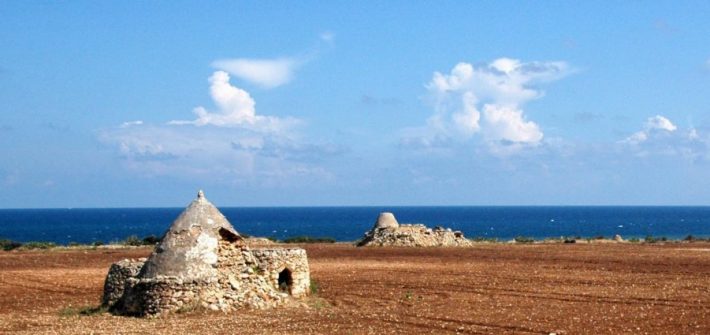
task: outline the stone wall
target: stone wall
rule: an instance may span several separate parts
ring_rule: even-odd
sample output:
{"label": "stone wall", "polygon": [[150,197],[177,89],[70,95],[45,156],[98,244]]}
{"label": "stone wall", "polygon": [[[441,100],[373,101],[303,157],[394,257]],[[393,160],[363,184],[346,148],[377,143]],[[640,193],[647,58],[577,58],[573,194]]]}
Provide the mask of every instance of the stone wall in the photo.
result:
{"label": "stone wall", "polygon": [[309,268],[305,249],[295,248],[285,248],[281,249],[277,248],[252,249],[252,253],[259,265],[259,267],[265,271],[265,276],[272,286],[280,289],[284,285],[280,285],[279,278],[283,278],[290,275],[290,279],[291,283],[286,285],[289,293],[295,297],[302,297],[310,294],[310,281]]}
{"label": "stone wall", "polygon": [[429,228],[422,224],[402,224],[397,227],[391,228],[381,228],[375,227],[366,233],[364,237],[358,244],[358,246],[399,246],[422,247],[445,247],[470,246],[471,242],[464,237],[462,232],[439,227],[433,229]]}
{"label": "stone wall", "polygon": [[104,285],[104,294],[102,300],[102,306],[111,309],[119,302],[124,293],[125,285],[127,280],[137,276],[146,260],[146,258],[139,259],[125,259],[112,264],[106,277]]}
{"label": "stone wall", "polygon": [[223,240],[220,244],[218,267],[220,289],[221,293],[217,293],[219,310],[229,310],[241,307],[247,307],[261,309],[276,306],[283,303],[288,294],[279,292],[276,285],[272,285],[269,279],[269,272],[263,267],[255,256],[253,251],[246,246],[227,242]]}
{"label": "stone wall", "polygon": [[176,277],[167,277],[159,276],[154,278],[129,278],[126,283],[126,289],[119,312],[121,314],[141,316],[153,316],[169,312],[186,311],[191,311],[197,308],[209,308],[209,304],[202,298],[207,292],[216,291],[218,286],[216,280],[202,280],[186,281]]}
{"label": "stone wall", "polygon": [[[310,291],[310,281],[308,264],[305,249],[262,249],[250,250],[243,242],[220,240],[215,278],[187,279],[175,276],[158,276],[151,278],[141,278],[139,274],[145,260],[123,260],[112,265],[107,276],[104,288],[103,304],[113,312],[120,314],[143,316],[152,316],[170,312],[189,311],[200,308],[226,312],[245,307],[259,309],[274,307],[284,303],[290,295],[296,297],[306,296]],[[280,280],[288,283],[284,290],[280,290]],[[285,274],[288,274],[288,281],[283,280]]]}

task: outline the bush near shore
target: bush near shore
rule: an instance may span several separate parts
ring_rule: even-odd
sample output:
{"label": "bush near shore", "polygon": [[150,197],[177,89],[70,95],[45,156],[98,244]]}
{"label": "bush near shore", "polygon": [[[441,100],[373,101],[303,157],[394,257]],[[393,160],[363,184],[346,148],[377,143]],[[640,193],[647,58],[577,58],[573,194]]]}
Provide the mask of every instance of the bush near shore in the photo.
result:
{"label": "bush near shore", "polygon": [[[21,242],[0,238],[0,250],[6,251],[17,250],[44,250],[62,246],[53,242],[33,241],[23,243]],[[109,245],[127,246],[150,246],[155,245],[160,242],[160,239],[154,235],[149,235],[141,239],[136,235],[132,235],[123,240],[111,242]],[[288,243],[334,243],[337,241],[333,238],[327,237],[295,236],[280,241],[273,237],[267,238],[273,242]],[[103,241],[95,241],[89,244],[82,244],[75,242],[69,242],[65,247],[90,247],[94,248],[105,245]],[[242,234],[246,239],[250,235]]]}
{"label": "bush near shore", "polygon": [[[0,237],[0,250],[6,251],[19,250],[41,250],[52,249],[58,247],[65,247],[52,242],[39,241],[21,242],[5,239]],[[579,236],[571,237],[547,238],[539,240],[530,237],[518,236],[512,240],[516,243],[526,244],[533,243],[575,243],[579,241],[591,242],[595,240],[612,240],[601,236],[590,237],[584,238]],[[679,240],[674,240],[663,236],[655,237],[649,235],[642,239],[635,237],[625,240],[630,243],[650,243],[648,244],[667,242],[684,242],[688,243],[697,242],[710,242],[710,237],[705,238],[688,235],[684,238]],[[273,237],[268,237],[269,240],[279,243],[298,244],[321,243],[335,243],[336,239],[328,237],[294,236],[282,240],[278,240]],[[124,240],[111,242],[109,245],[123,246],[148,246],[155,245],[160,242],[160,239],[154,235],[147,236],[142,239],[135,235],[131,235]],[[469,239],[473,242],[484,243],[504,243],[506,242],[497,238],[481,237],[474,237]],[[101,241],[95,241],[89,244],[81,244],[74,242],[67,243],[66,247],[90,247],[93,248],[106,245]],[[250,235],[242,234],[247,239]]]}
{"label": "bush near shore", "polygon": [[333,238],[327,237],[320,237],[300,236],[297,236],[293,237],[287,238],[283,240],[283,243],[334,243],[337,241]]}

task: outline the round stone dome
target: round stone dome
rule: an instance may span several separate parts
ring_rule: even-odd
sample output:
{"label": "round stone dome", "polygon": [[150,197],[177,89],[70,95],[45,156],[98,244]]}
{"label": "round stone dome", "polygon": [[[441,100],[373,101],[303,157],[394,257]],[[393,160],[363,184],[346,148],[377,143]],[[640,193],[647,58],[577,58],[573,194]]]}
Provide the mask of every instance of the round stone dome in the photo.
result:
{"label": "round stone dome", "polygon": [[384,228],[398,228],[399,224],[393,214],[389,212],[382,212],[384,213],[380,213],[374,226],[375,229]]}

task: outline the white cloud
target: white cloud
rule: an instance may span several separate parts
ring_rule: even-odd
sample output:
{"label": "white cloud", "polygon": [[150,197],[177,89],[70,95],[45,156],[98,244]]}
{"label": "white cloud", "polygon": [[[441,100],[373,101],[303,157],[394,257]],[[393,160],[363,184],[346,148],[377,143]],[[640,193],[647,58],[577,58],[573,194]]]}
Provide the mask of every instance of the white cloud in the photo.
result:
{"label": "white cloud", "polygon": [[[481,134],[485,142],[492,146],[509,145],[536,145],[542,141],[544,134],[536,123],[527,119],[521,106],[530,101],[541,97],[545,94],[535,86],[559,79],[572,72],[566,62],[522,62],[516,59],[506,58],[499,58],[488,64],[478,65],[462,62],[456,65],[448,74],[435,72],[427,87],[436,113],[427,120],[427,129],[409,129],[404,132],[403,143],[435,144],[444,144],[454,140],[467,140],[477,133]],[[419,136],[430,137],[425,139],[414,139],[410,136]]]}
{"label": "white cloud", "polygon": [[197,115],[197,119],[191,121],[183,120],[174,120],[169,122],[170,125],[189,125],[202,126],[211,125],[221,127],[236,127],[247,128],[259,131],[280,132],[299,123],[299,120],[292,118],[281,119],[276,117],[257,115],[255,108],[255,101],[248,92],[230,84],[230,77],[225,71],[217,71],[209,78],[210,86],[210,94],[218,109],[216,112],[209,112],[206,108],[199,106],[192,111]]}
{"label": "white cloud", "polygon": [[335,39],[335,33],[334,33],[330,31],[325,31],[320,34],[319,33],[319,38],[323,41],[329,43],[333,43]]}
{"label": "white cloud", "polygon": [[263,88],[268,89],[275,88],[286,84],[290,82],[294,79],[295,73],[300,67],[315,59],[320,54],[322,45],[333,46],[335,39],[335,33],[328,31],[324,31],[319,34],[319,43],[314,47],[295,56],[272,58],[226,58],[213,61],[211,65],[218,70],[224,71],[240,79]]}
{"label": "white cloud", "polygon": [[143,123],[143,121],[141,120],[137,120],[135,121],[131,121],[123,122],[120,127],[125,128],[133,126],[142,125]]}
{"label": "white cloud", "polygon": [[255,102],[248,92],[230,84],[228,73],[217,70],[209,79],[211,96],[217,109],[214,113],[201,106],[192,111],[198,116],[195,120],[174,120],[162,125],[145,124],[139,121],[126,122],[115,128],[102,130],[98,136],[102,142],[117,147],[123,160],[128,168],[145,175],[168,175],[189,178],[205,178],[237,182],[255,181],[272,182],[274,178],[283,178],[311,176],[315,178],[329,178],[329,172],[313,163],[325,157],[338,154],[343,150],[333,145],[305,141],[299,131],[302,121],[291,117],[283,118],[256,114]]}
{"label": "white cloud", "polygon": [[631,144],[638,144],[644,142],[654,135],[661,133],[668,133],[673,132],[677,130],[677,126],[672,123],[669,119],[665,117],[660,115],[656,115],[648,118],[644,124],[644,129],[633,134],[625,139],[623,142]]}
{"label": "white cloud", "polygon": [[285,84],[293,80],[294,72],[302,63],[302,62],[293,58],[285,57],[287,58],[267,59],[251,59],[243,58],[218,60],[213,62],[212,66],[220,70],[225,71],[246,81],[255,84],[264,88],[274,88]]}
{"label": "white cloud", "polygon": [[656,115],[647,119],[644,123],[643,128],[624,139],[618,142],[624,152],[643,158],[655,156],[676,157],[689,161],[710,161],[710,136],[708,136],[707,128],[701,129],[697,129],[693,127],[686,129],[680,129],[670,120],[664,116]]}
{"label": "white cloud", "polygon": [[668,118],[658,115],[655,116],[648,119],[645,125],[647,131],[658,130],[663,130],[672,132],[676,130],[677,128]]}
{"label": "white cloud", "polygon": [[542,140],[543,134],[536,123],[525,120],[521,110],[511,107],[488,104],[484,106],[484,118],[487,125],[484,129],[486,133],[486,137],[498,141],[509,141],[515,143],[537,143]]}

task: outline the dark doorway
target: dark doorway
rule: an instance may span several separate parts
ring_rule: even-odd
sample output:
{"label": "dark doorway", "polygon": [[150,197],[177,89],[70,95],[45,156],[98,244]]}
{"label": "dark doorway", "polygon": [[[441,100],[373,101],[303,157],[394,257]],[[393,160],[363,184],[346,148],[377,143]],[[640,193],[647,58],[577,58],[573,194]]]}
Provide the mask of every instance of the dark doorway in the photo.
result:
{"label": "dark doorway", "polygon": [[278,280],[278,287],[280,291],[285,292],[290,294],[291,292],[291,288],[293,281],[292,276],[292,272],[287,268],[284,269],[284,270],[279,273]]}

